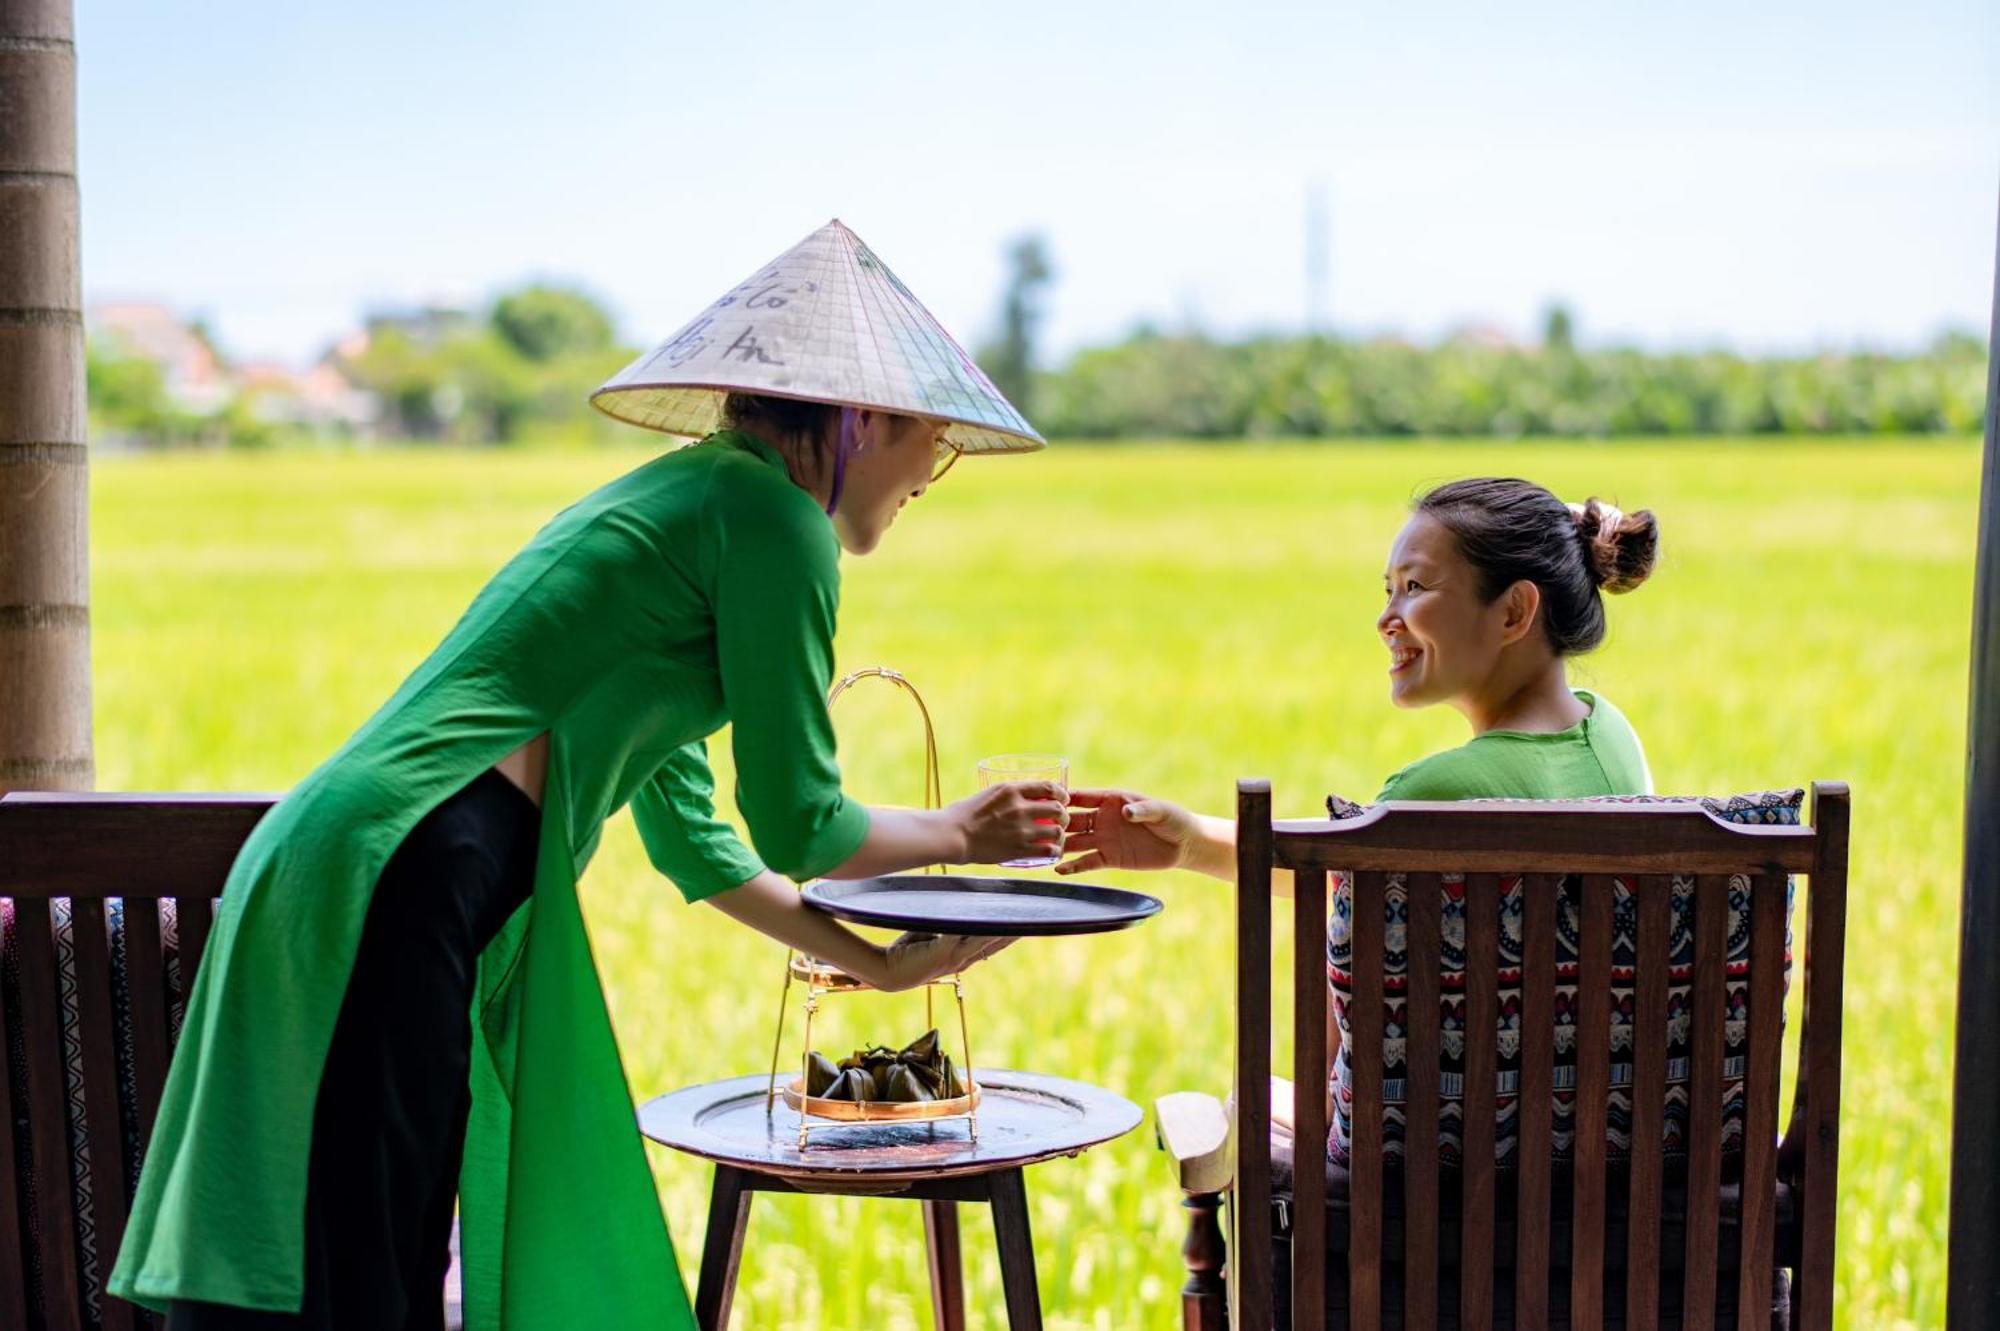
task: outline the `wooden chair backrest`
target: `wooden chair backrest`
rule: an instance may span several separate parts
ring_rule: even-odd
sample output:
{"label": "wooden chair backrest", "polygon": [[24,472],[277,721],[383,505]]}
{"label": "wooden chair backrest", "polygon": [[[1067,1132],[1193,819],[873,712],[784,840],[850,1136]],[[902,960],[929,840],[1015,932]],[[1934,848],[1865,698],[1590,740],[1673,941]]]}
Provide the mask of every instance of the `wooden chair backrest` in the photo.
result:
{"label": "wooden chair backrest", "polygon": [[[1770,1319],[1779,1154],[1798,1205],[1799,1261],[1792,1297],[1796,1329],[1826,1331],[1831,1322],[1848,800],[1844,785],[1814,785],[1810,826],[1728,825],[1697,805],[1559,803],[1383,804],[1352,820],[1273,822],[1268,782],[1239,783],[1235,1080],[1237,1153],[1230,1261],[1231,1325],[1238,1331],[1272,1331],[1274,1267],[1270,1132],[1272,868],[1294,871],[1296,1155],[1290,1299],[1295,1327],[1327,1326],[1325,1174],[1316,1163],[1328,1130],[1332,1018],[1326,963],[1329,872],[1346,871],[1353,882],[1352,1131],[1346,1252],[1349,1304],[1343,1325],[1373,1331],[1381,1325],[1388,1176],[1382,1151],[1384,897],[1389,874],[1407,874],[1406,1157],[1398,1174],[1404,1326],[1436,1325],[1440,1273],[1457,1268],[1459,1326],[1492,1326],[1494,1260],[1456,1260],[1495,1248],[1495,1113],[1499,875],[1524,874],[1518,1158],[1507,1176],[1515,1205],[1514,1326],[1548,1326],[1553,1206],[1568,1210],[1569,1325],[1604,1325],[1604,1272],[1612,1257],[1626,1273],[1626,1327],[1655,1327],[1660,1298],[1665,1040],[1636,1038],[1626,1253],[1605,1253],[1613,876],[1636,888],[1635,1032],[1666,1031],[1672,876],[1696,879],[1690,1089],[1690,1113],[1684,1215],[1669,1216],[1686,1235],[1678,1279],[1686,1326],[1706,1326],[1716,1306],[1723,1152],[1721,1134],[1729,876],[1752,878],[1746,1094],[1735,1325],[1749,1329]],[[1442,1252],[1439,1218],[1439,876],[1466,875],[1466,1042],[1457,1252]],[[1556,892],[1561,875],[1581,875],[1575,1148],[1571,1197],[1552,1198],[1557,1171],[1551,1161]],[[1782,1148],[1777,1138],[1788,874],[1809,874],[1800,1064],[1791,1129]]]}
{"label": "wooden chair backrest", "polygon": [[[16,985],[0,987],[0,1031],[19,1029],[20,1055],[0,1050],[0,1326],[67,1331],[127,1331],[153,1323],[144,1311],[102,1293],[128,1216],[126,1145],[129,1135],[143,1154],[162,1093],[173,1043],[160,903],[172,901],[178,930],[179,993],[189,991],[207,941],[214,906],[239,848],[273,801],[270,797],[13,793],[0,798],[0,906],[11,911]],[[107,924],[107,902],[121,898],[122,937],[113,938]],[[129,1073],[120,1069],[119,1031],[129,1040]],[[114,984],[114,949],[122,957],[124,984]],[[80,1211],[95,1243],[79,1242]]]}

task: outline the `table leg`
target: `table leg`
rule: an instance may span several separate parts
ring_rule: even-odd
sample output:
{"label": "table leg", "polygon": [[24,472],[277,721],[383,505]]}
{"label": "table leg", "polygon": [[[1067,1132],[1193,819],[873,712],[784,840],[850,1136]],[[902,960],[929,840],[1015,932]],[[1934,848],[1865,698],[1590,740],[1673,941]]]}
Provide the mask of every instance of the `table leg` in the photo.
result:
{"label": "table leg", "polygon": [[953,1201],[926,1201],[922,1202],[935,1331],[966,1331],[963,1268],[957,1207]]}
{"label": "table leg", "polygon": [[1042,1331],[1040,1303],[1022,1169],[1017,1168],[996,1172],[990,1177],[991,1201],[1009,1328],[1013,1331]]}
{"label": "table leg", "polygon": [[716,1165],[699,1275],[695,1311],[699,1331],[726,1331],[753,1195],[744,1172],[728,1165]]}

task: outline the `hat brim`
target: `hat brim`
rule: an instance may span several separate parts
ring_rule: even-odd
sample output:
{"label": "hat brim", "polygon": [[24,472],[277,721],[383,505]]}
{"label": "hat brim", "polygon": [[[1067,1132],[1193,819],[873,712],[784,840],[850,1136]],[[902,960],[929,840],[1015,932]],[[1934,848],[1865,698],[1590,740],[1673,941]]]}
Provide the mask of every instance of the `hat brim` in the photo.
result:
{"label": "hat brim", "polygon": [[857,401],[845,401],[740,386],[650,383],[609,384],[591,393],[590,404],[613,419],[689,440],[703,437],[722,427],[722,404],[729,393],[738,392],[908,415],[924,415],[950,423],[942,439],[965,454],[1016,454],[1046,449],[1048,441],[1031,429],[1023,433],[1001,430],[989,424],[944,414],[914,412],[905,406]]}

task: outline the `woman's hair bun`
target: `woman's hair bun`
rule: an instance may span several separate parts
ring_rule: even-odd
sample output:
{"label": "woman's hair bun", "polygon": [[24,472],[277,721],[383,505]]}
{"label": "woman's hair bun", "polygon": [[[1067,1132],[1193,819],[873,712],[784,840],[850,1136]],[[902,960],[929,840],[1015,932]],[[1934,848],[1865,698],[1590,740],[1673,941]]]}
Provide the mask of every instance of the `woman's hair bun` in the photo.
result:
{"label": "woman's hair bun", "polygon": [[1583,544],[1591,578],[1605,594],[1620,594],[1636,588],[1651,575],[1658,557],[1658,525],[1649,509],[1628,514],[1593,497],[1582,505],[1570,505],[1578,538]]}

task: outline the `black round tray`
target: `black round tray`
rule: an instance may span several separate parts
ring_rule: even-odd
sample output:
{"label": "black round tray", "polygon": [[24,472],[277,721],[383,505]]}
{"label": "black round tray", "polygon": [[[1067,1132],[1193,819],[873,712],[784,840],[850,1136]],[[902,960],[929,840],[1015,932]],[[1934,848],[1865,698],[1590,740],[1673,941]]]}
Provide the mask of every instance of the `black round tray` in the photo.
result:
{"label": "black round tray", "polygon": [[928,933],[991,936],[1048,936],[1099,933],[1125,929],[1162,911],[1161,900],[1141,893],[1078,882],[951,875],[907,874],[855,880],[822,880],[806,886],[803,895],[809,904],[837,918],[854,923]]}

